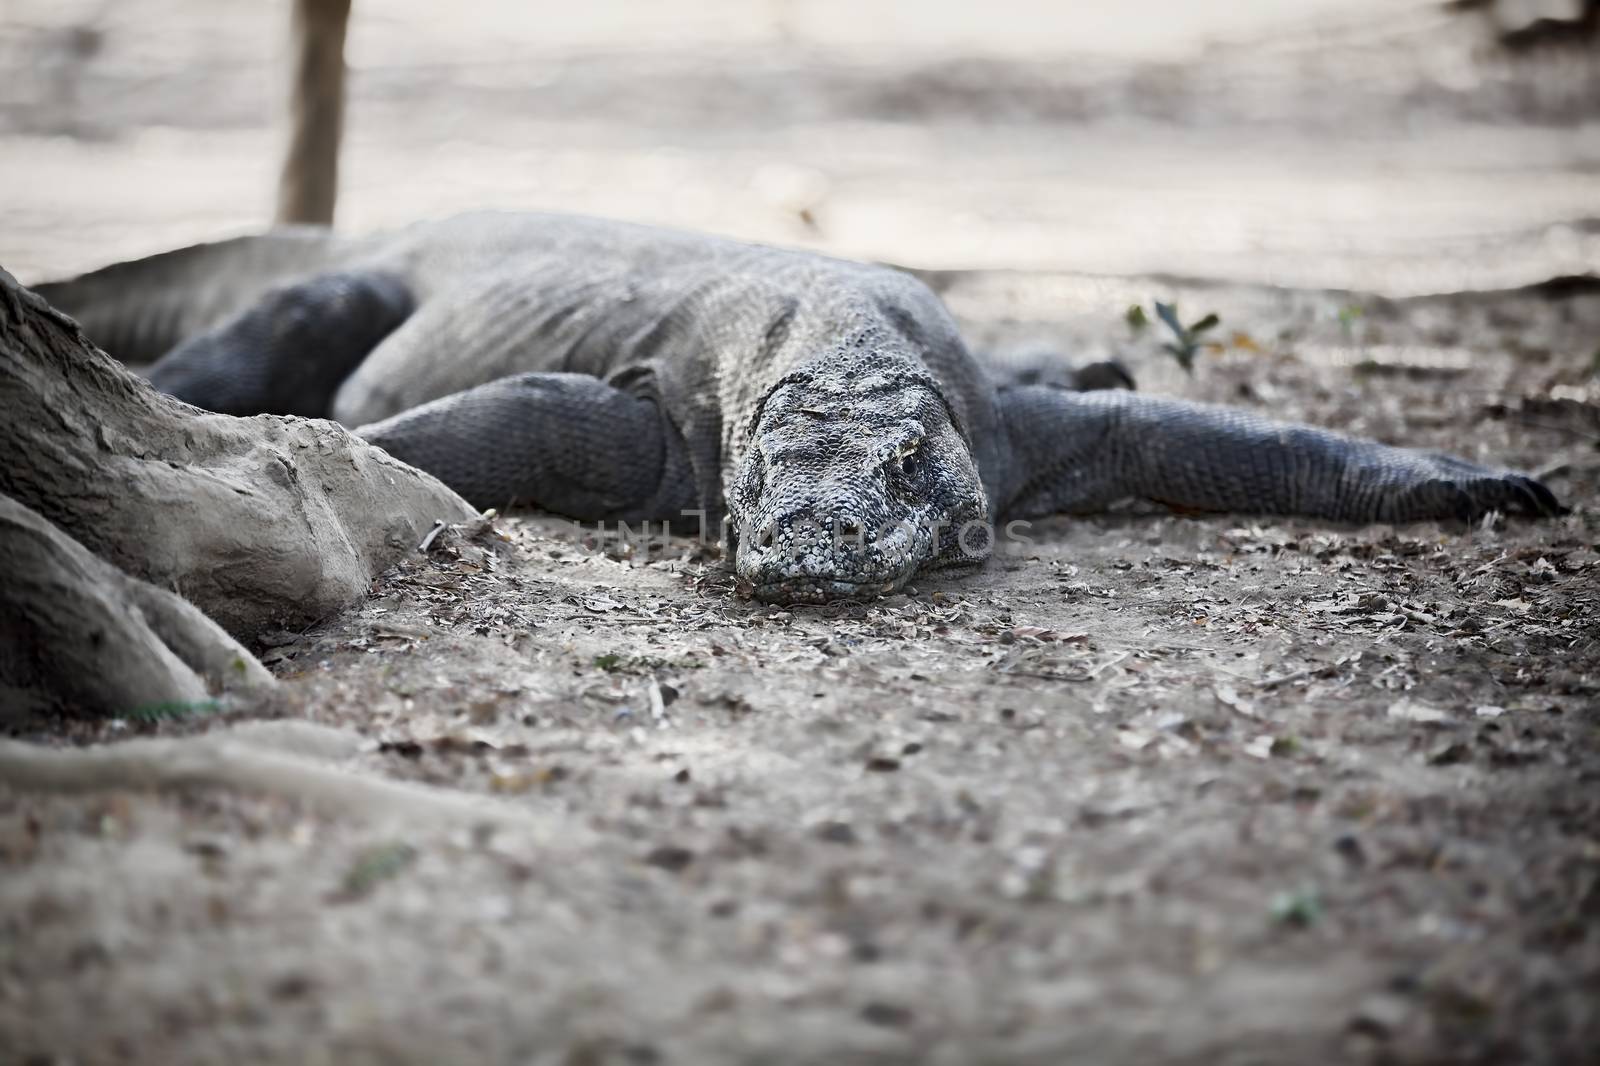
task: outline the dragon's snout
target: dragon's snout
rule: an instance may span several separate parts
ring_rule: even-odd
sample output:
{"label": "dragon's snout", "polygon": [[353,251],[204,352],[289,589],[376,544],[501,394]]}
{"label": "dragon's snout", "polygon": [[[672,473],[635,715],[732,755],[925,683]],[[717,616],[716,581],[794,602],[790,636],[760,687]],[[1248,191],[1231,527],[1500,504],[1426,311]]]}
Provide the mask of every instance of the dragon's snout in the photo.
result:
{"label": "dragon's snout", "polygon": [[780,509],[770,520],[759,520],[740,532],[735,562],[738,576],[760,600],[791,602],[819,602],[847,598],[869,598],[894,591],[904,585],[932,554],[936,539],[932,530],[919,528],[901,516],[869,515],[866,508],[845,506],[829,509],[803,504]]}

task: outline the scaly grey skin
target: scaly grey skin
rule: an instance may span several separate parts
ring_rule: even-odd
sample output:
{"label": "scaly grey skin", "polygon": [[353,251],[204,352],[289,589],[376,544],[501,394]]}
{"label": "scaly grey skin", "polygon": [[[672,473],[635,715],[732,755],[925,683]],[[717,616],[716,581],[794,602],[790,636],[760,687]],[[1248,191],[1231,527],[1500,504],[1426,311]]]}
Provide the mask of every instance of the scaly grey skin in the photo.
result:
{"label": "scaly grey skin", "polygon": [[728,509],[738,536],[736,570],[761,599],[795,601],[866,598],[898,588],[921,568],[981,563],[990,553],[988,492],[956,416],[937,379],[896,349],[890,335],[867,333],[856,344],[792,371],[769,391],[750,420],[752,441],[727,490]]}
{"label": "scaly grey skin", "polygon": [[[400,458],[436,475],[478,506],[525,504],[588,521],[729,522],[737,574],[761,599],[811,602],[892,592],[922,569],[982,564],[992,550],[994,520],[1092,509],[1135,496],[1196,510],[1292,514],[1352,522],[1471,517],[1493,510],[1543,517],[1561,509],[1544,485],[1515,473],[1259,418],[1246,412],[1113,391],[1082,393],[1045,385],[995,384],[968,352],[947,312],[926,286],[895,270],[636,225],[562,216],[477,214],[353,241],[316,230],[288,231],[168,253],[38,289],[125,362],[158,357],[151,382],[191,404],[232,413],[272,412],[335,417]],[[1084,383],[1120,384],[1117,372],[1101,366]]]}

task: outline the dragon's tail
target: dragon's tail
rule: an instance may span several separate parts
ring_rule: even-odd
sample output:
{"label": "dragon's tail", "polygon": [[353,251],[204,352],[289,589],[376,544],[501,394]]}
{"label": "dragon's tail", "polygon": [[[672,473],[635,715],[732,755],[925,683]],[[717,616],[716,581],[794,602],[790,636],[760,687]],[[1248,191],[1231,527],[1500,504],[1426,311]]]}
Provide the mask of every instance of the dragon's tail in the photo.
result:
{"label": "dragon's tail", "polygon": [[74,279],[31,286],[49,303],[78,321],[90,340],[124,363],[137,364],[154,361],[183,339],[203,331],[249,306],[265,291],[283,280],[331,265],[349,245],[321,227],[298,227],[189,247],[108,266]]}

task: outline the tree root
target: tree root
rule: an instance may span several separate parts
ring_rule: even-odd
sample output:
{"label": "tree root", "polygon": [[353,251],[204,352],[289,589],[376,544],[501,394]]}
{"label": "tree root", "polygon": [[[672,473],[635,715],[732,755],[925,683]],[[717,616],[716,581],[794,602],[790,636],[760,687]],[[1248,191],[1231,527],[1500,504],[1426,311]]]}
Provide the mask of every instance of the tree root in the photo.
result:
{"label": "tree root", "polygon": [[96,557],[37,514],[6,496],[0,496],[0,556],[6,560],[5,594],[0,599],[0,700],[5,719],[44,713],[111,715],[134,712],[142,707],[200,702],[226,692],[271,685],[274,678],[246,649],[192,605],[171,593],[125,574]]}
{"label": "tree root", "polygon": [[160,588],[174,589],[236,636],[247,640],[265,628],[308,623],[361,599],[376,574],[410,551],[435,523],[467,520],[476,512],[437,480],[390,457],[332,422],[273,416],[240,418],[204,413],[162,395],[90,344],[75,324],[0,270],[0,406],[8,415],[0,425],[0,491],[15,498],[107,562]]}
{"label": "tree root", "polygon": [[484,826],[509,829],[570,845],[579,829],[556,818],[517,807],[503,801],[363,774],[325,762],[323,756],[343,757],[362,741],[355,735],[308,724],[284,731],[261,728],[266,722],[193,736],[136,739],[87,749],[55,749],[0,739],[0,787],[33,793],[88,793],[111,790],[147,790],[195,787],[266,795],[305,803],[326,815],[445,828]]}
{"label": "tree root", "polygon": [[0,582],[0,724],[38,713],[121,714],[151,706],[192,703],[226,691],[270,684],[271,676],[234,638],[249,640],[268,627],[302,627],[362,599],[376,575],[411,550],[435,524],[470,520],[476,512],[447,487],[327,421],[280,417],[235,418],[202,412],[164,396],[90,344],[76,324],[0,270],[0,471],[0,549],[9,571]]}

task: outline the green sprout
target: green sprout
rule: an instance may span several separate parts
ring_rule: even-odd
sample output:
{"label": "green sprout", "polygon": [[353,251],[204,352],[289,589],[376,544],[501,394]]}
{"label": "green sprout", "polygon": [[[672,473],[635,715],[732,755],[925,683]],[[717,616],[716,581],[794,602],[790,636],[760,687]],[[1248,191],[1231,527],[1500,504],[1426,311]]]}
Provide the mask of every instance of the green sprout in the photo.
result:
{"label": "green sprout", "polygon": [[168,701],[145,704],[127,711],[127,717],[143,724],[157,724],[161,722],[201,716],[217,712],[222,708],[220,702],[214,699],[195,701]]}
{"label": "green sprout", "polygon": [[1193,361],[1202,344],[1202,335],[1220,324],[1220,317],[1215,313],[1209,313],[1186,326],[1179,317],[1177,305],[1156,301],[1154,305],[1157,317],[1170,329],[1174,336],[1173,341],[1163,343],[1163,348],[1172,355],[1187,373],[1193,374]]}

